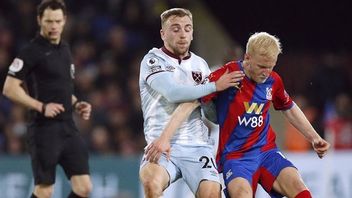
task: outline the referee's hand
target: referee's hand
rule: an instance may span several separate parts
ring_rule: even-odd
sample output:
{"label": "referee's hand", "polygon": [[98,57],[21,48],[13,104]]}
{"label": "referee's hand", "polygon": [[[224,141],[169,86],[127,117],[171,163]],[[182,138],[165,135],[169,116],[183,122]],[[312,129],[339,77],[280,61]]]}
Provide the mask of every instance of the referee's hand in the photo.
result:
{"label": "referee's hand", "polygon": [[78,102],[75,106],[75,109],[78,114],[79,114],[81,118],[85,120],[89,120],[91,112],[91,106],[88,102],[82,101]]}
{"label": "referee's hand", "polygon": [[65,110],[62,104],[54,103],[48,103],[46,104],[45,105],[44,111],[43,113],[45,117],[53,118],[59,114],[65,111]]}

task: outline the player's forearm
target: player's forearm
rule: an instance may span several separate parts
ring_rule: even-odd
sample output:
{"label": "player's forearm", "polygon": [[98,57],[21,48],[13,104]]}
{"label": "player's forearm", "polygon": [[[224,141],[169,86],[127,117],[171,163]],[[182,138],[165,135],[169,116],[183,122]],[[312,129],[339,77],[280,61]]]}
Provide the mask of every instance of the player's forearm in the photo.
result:
{"label": "player's forearm", "polygon": [[319,135],[312,126],[304,114],[299,107],[295,104],[294,105],[292,108],[288,110],[283,112],[286,117],[293,126],[297,129],[311,142],[316,139],[319,139],[320,137]]}
{"label": "player's forearm", "polygon": [[161,135],[161,138],[166,138],[164,139],[170,140],[172,136],[173,136],[175,132],[181,125],[189,116],[193,111],[196,108],[201,104],[197,101],[194,101],[192,102],[181,103],[172,114],[170,119],[166,126]]}
{"label": "player's forearm", "polygon": [[172,74],[164,73],[166,74],[161,74],[150,82],[150,86],[155,90],[165,97],[169,102],[176,103],[191,101],[192,101],[207,95],[216,91],[216,87],[214,82],[195,86],[191,85],[185,85],[175,82],[173,78],[170,75]]}
{"label": "player's forearm", "polygon": [[3,93],[3,94],[7,97],[12,101],[16,103],[20,104],[28,108],[35,110],[39,112],[42,112],[42,109],[43,103],[29,96],[20,85],[9,83],[9,81],[7,78],[4,84]]}

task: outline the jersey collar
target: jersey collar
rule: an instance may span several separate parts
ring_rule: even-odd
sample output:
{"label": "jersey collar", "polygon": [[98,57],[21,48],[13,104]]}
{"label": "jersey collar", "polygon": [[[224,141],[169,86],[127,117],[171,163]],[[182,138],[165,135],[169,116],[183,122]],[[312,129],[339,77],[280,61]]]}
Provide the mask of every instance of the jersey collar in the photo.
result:
{"label": "jersey collar", "polygon": [[191,57],[191,53],[189,52],[187,56],[181,59],[180,57],[170,51],[164,46],[160,49],[164,52],[164,53],[173,58],[177,59],[179,64],[180,64],[182,60],[186,60],[190,58]]}
{"label": "jersey collar", "polygon": [[39,43],[52,47],[58,47],[62,46],[62,41],[59,42],[59,44],[54,44],[50,43],[50,41],[42,36],[43,35],[38,34],[36,38],[37,39]]}

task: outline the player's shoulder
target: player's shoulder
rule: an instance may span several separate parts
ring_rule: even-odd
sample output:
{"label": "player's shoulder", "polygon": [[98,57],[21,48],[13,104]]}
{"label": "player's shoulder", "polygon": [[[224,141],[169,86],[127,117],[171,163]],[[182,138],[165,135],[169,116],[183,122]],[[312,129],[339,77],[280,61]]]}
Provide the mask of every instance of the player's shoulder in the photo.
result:
{"label": "player's shoulder", "polygon": [[274,80],[281,80],[281,76],[277,73],[278,72],[272,71],[270,75]]}
{"label": "player's shoulder", "polygon": [[230,72],[231,71],[235,71],[242,70],[241,68],[242,68],[241,64],[242,65],[241,61],[230,61],[223,65],[224,68],[228,68]]}
{"label": "player's shoulder", "polygon": [[61,40],[60,45],[62,48],[70,48],[70,47],[69,43],[65,40]]}
{"label": "player's shoulder", "polygon": [[21,59],[25,59],[25,62],[35,59],[40,56],[40,52],[42,51],[38,43],[35,39],[33,39],[28,42],[24,43],[19,49],[17,54],[17,58]]}
{"label": "player's shoulder", "polygon": [[203,64],[208,66],[207,61],[206,63],[205,59],[198,55],[192,52],[190,52],[192,60],[195,61],[197,61],[203,63]]}
{"label": "player's shoulder", "polygon": [[151,66],[159,64],[165,61],[166,59],[162,52],[162,50],[157,48],[154,48],[150,50],[149,51],[144,57],[142,61],[142,63],[144,63],[148,65],[149,66]]}
{"label": "player's shoulder", "polygon": [[28,52],[26,53],[36,51],[37,48],[38,50],[38,45],[35,41],[35,39],[34,39],[30,40],[31,41],[25,43],[20,47],[19,52]]}
{"label": "player's shoulder", "polygon": [[193,52],[190,52],[191,56],[191,58],[200,60],[206,62],[202,57],[198,55]]}

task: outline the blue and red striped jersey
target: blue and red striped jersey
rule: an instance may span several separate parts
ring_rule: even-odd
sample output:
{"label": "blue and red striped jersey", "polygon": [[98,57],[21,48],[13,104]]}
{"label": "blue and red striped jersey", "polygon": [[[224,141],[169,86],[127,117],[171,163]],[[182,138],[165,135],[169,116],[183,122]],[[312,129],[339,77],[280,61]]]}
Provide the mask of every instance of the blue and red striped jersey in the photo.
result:
{"label": "blue and red striped jersey", "polygon": [[[225,160],[240,158],[244,156],[256,156],[260,153],[276,147],[275,140],[276,136],[270,125],[269,107],[271,101],[276,110],[285,110],[290,109],[293,105],[293,101],[286,92],[281,78],[277,73],[273,71],[264,83],[257,83],[245,76],[238,87],[232,87],[222,91],[211,94],[202,98],[202,102],[206,102],[213,100],[215,104],[217,113],[217,117],[220,129],[219,145],[216,158],[219,170],[220,171]],[[242,61],[232,61],[210,74],[209,81],[216,81],[228,70],[229,72],[243,70]]]}

